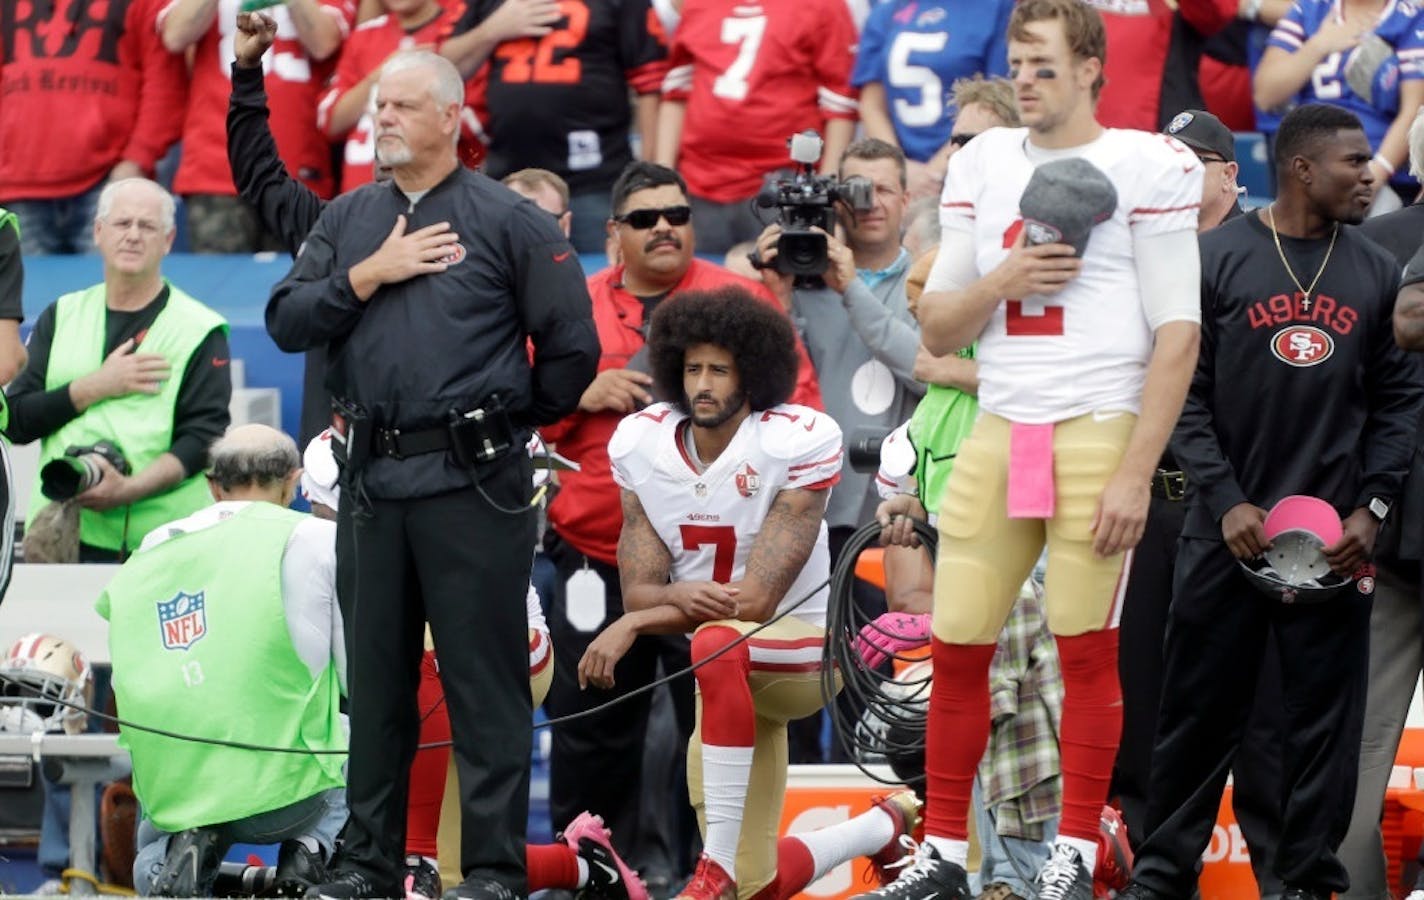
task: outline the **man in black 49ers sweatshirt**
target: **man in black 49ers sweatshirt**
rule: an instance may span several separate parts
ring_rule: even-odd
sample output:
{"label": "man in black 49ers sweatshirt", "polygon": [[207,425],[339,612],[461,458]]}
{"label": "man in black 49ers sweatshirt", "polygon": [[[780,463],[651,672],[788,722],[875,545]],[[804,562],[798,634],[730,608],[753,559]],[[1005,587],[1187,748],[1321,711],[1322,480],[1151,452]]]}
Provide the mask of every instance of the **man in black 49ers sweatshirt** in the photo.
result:
{"label": "man in black 49ers sweatshirt", "polygon": [[1199,364],[1171,446],[1191,485],[1164,654],[1164,688],[1150,779],[1147,833],[1134,869],[1135,897],[1189,897],[1248,711],[1268,631],[1278,640],[1287,728],[1280,748],[1284,792],[1283,825],[1274,865],[1289,898],[1325,898],[1348,887],[1348,875],[1335,856],[1351,811],[1363,715],[1372,578],[1362,578],[1326,603],[1285,604],[1253,590],[1237,563],[1269,547],[1262,527],[1267,509],[1288,494],[1307,494],[1331,502],[1344,520],[1344,537],[1324,552],[1334,571],[1349,576],[1368,563],[1377,529],[1402,484],[1423,398],[1412,360],[1394,342],[1390,316],[1399,279],[1397,266],[1385,251],[1345,226],[1362,220],[1373,196],[1369,146],[1357,118],[1335,107],[1306,104],[1285,117],[1276,142],[1281,194],[1272,206],[1226,223],[1201,237],[1203,322]]}

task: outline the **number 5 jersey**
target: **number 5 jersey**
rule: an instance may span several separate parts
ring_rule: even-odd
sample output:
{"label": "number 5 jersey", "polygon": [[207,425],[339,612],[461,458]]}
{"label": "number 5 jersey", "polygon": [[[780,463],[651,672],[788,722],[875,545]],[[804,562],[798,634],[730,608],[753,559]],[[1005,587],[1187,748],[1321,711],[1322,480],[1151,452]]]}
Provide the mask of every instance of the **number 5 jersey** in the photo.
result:
{"label": "number 5 jersey", "polygon": [[[623,419],[608,446],[613,476],[618,486],[636,493],[650,522],[672,555],[672,581],[714,581],[721,583],[743,580],[750,551],[779,492],[792,489],[827,490],[838,481],[842,460],[842,436],[839,426],[823,412],[787,403],[762,411],[753,411],[743,422],[728,446],[711,465],[702,469],[689,445],[690,418],[671,404],[659,403]],[[823,628],[826,614],[830,557],[824,520],[809,559],[778,605],[778,613],[810,594],[811,598],[792,613],[798,619]]]}

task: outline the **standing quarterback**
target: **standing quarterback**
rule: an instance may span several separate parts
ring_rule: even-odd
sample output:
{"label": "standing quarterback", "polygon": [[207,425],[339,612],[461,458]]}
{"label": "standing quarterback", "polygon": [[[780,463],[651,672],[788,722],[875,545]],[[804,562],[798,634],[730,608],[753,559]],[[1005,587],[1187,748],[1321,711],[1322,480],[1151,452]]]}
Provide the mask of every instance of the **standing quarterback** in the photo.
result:
{"label": "standing quarterback", "polygon": [[1020,586],[1047,544],[1046,614],[1057,643],[1065,689],[1060,736],[1063,783],[1063,816],[1053,852],[1038,875],[1039,897],[1091,900],[1097,836],[1121,724],[1116,623],[1133,547],[1141,537],[1148,509],[1150,482],[1182,404],[1196,359],[1199,333],[1197,222],[1203,168],[1191,150],[1165,136],[1103,128],[1094,117],[1107,43],[1099,14],[1078,0],[1026,0],[1015,7],[1008,30],[1009,65],[1024,128],[993,128],[978,136],[950,160],[941,214],[944,239],[920,305],[923,342],[932,353],[946,354],[977,341],[982,414],[961,448],[941,502],[932,647],[934,674],[928,725],[926,839],[907,874],[872,896],[893,900],[966,897],[967,815],[973,779],[990,729],[988,672],[996,641]]}

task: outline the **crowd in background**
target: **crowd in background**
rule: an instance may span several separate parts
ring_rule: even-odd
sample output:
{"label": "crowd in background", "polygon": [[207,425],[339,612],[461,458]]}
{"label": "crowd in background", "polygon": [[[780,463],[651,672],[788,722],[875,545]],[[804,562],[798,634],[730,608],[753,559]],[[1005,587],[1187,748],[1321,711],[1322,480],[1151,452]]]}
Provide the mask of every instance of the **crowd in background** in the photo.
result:
{"label": "crowd in background", "polygon": [[[582,254],[603,251],[609,188],[634,156],[675,166],[686,180],[700,224],[700,252],[722,253],[761,230],[746,202],[761,190],[765,176],[788,165],[786,137],[809,127],[825,133],[824,167],[831,167],[857,130],[904,149],[916,219],[931,218],[949,147],[955,146],[949,88],[958,78],[1005,73],[1003,30],[1013,1],[826,2],[815,7],[634,0],[574,4],[552,0],[295,0],[270,8],[278,34],[264,65],[277,145],[289,172],[325,199],[371,180],[374,154],[368,95],[381,62],[402,47],[439,47],[468,78],[461,158],[498,178],[530,166],[554,171],[569,184],[575,246]],[[178,246],[196,252],[246,252],[276,245],[238,195],[227,161],[223,123],[230,83],[237,0],[126,0],[109,4],[33,3],[0,10],[0,203],[19,214],[25,253],[90,252],[89,223],[101,184],[119,177],[157,174],[181,198],[186,228]],[[1157,130],[1182,109],[1210,109],[1234,130],[1273,134],[1281,112],[1302,100],[1338,103],[1366,120],[1380,175],[1398,197],[1379,201],[1381,210],[1412,200],[1417,184],[1407,170],[1403,132],[1422,99],[1415,8],[1410,3],[1265,0],[1097,2],[1110,38],[1100,115],[1105,126]]]}
{"label": "crowd in background", "polygon": [[[552,214],[578,254],[606,254],[610,267],[587,275],[602,359],[576,410],[542,432],[581,471],[561,473],[534,568],[555,662],[546,708],[551,715],[579,714],[689,665],[689,646],[680,636],[639,636],[610,689],[579,684],[579,659],[623,609],[616,548],[622,517],[606,444],[624,415],[656,400],[644,348],[647,318],[662,299],[684,290],[736,285],[792,317],[802,366],[793,400],[829,412],[847,435],[881,434],[906,421],[936,388],[975,392],[973,360],[927,353],[914,316],[915,262],[931,259],[939,242],[940,200],[949,159],[985,129],[1018,122],[1004,35],[1015,0],[760,0],[291,0],[261,11],[276,26],[258,78],[242,74],[237,0],[38,1],[0,6],[0,205],[16,214],[23,254],[100,252],[108,264],[123,251],[105,217],[134,206],[122,229],[182,224],[175,246],[199,253],[295,252],[317,213],[294,236],[261,192],[285,177],[324,202],[386,175],[374,165],[383,122],[373,94],[384,63],[401,50],[435,49],[465,78],[458,155]],[[1096,118],[1110,128],[1191,133],[1185,110],[1214,112],[1219,128],[1188,146],[1206,168],[1203,229],[1236,208],[1236,150],[1225,131],[1261,131],[1269,148],[1283,115],[1303,103],[1333,104],[1359,117],[1369,144],[1373,216],[1410,206],[1420,190],[1410,127],[1424,102],[1424,12],[1401,0],[1086,0],[1104,19],[1108,51]],[[698,841],[679,759],[693,726],[692,680],[684,679],[600,718],[574,721],[552,733],[551,817],[558,830],[597,810],[655,897],[672,896],[692,870]],[[824,137],[820,171],[869,183],[870,209],[842,216],[823,284],[810,288],[762,267],[777,245],[766,185],[789,169],[788,136],[812,128]],[[188,369],[164,391],[178,428],[146,439],[162,471],[140,487],[166,498],[149,513],[155,524],[184,514],[169,493],[200,494],[204,449],[224,428],[226,331],[194,310],[184,352],[213,366]],[[38,319],[27,364],[10,390],[10,436],[50,441],[48,454],[77,438],[61,431],[87,404],[57,411],[52,391],[70,369],[53,345],[58,307]],[[845,470],[825,512],[832,561],[880,505],[872,475]],[[152,321],[141,314],[99,341],[108,367],[87,402],[142,393],[155,360],[109,355]],[[121,559],[142,536],[127,514],[85,511],[77,554],[84,560]],[[233,137],[241,91],[262,110],[284,169],[263,182],[244,178],[251,146]],[[817,716],[790,725],[792,762],[844,760]],[[302,442],[316,437],[326,406],[319,359],[310,359]],[[136,300],[151,300],[164,246],[130,279]],[[433,867],[433,823],[420,847],[407,840],[411,870]],[[168,184],[178,204],[135,195],[135,177]],[[871,618],[895,606],[861,584],[854,601]],[[1351,836],[1362,859],[1372,852],[1367,821]],[[1155,681],[1138,734],[1155,720]],[[443,786],[444,761],[422,776]],[[424,718],[422,736],[451,724]],[[20,319],[17,296],[0,318]],[[1116,786],[1131,800],[1129,771]]]}

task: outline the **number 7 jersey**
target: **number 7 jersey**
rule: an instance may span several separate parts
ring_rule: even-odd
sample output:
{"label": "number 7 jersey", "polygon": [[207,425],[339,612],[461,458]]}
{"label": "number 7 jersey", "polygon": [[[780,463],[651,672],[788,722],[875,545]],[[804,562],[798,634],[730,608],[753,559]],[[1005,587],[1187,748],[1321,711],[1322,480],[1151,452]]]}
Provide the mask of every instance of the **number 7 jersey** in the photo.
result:
{"label": "number 7 jersey", "polygon": [[[671,404],[661,402],[623,419],[608,445],[613,475],[618,486],[636,493],[652,526],[672,554],[672,581],[742,581],[750,551],[779,492],[792,489],[827,490],[838,481],[842,460],[841,428],[827,414],[798,405],[783,404],[764,411],[753,411],[743,422],[727,447],[711,465],[699,473],[685,444],[690,418]],[[811,555],[777,607],[778,613],[809,594],[810,598],[791,615],[822,628],[825,621],[830,563],[827,528],[823,520]]]}
{"label": "number 7 jersey", "polygon": [[677,167],[686,180],[690,194],[719,202],[732,202],[756,195],[767,172],[791,167],[786,139],[808,128],[824,134],[828,119],[858,119],[858,93],[850,84],[858,36],[846,0],[701,0],[686,4],[669,53],[669,70],[661,88],[664,100],[686,102]]}
{"label": "number 7 jersey", "polygon": [[[1202,191],[1203,166],[1188,148],[1165,135],[1109,128],[1088,144],[1054,152],[1029,147],[1027,128],[992,128],[979,135],[950,159],[942,200],[941,223],[943,230],[972,233],[977,274],[982,277],[1003,262],[1023,230],[1019,201],[1037,164],[1075,156],[1093,164],[1111,180],[1118,196],[1114,214],[1091,231],[1079,275],[1056,294],[1002,299],[977,341],[981,408],[1016,423],[1039,424],[1056,423],[1095,411],[1139,411],[1143,384],[1154,341],[1138,280],[1135,241],[1152,235],[1196,231]],[[1193,321],[1199,321],[1199,309],[1192,307]]]}

